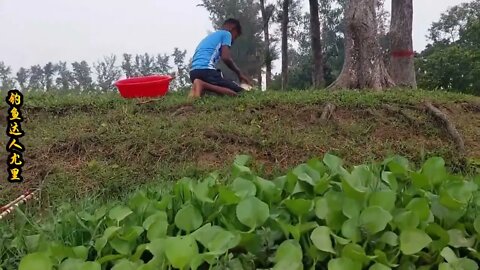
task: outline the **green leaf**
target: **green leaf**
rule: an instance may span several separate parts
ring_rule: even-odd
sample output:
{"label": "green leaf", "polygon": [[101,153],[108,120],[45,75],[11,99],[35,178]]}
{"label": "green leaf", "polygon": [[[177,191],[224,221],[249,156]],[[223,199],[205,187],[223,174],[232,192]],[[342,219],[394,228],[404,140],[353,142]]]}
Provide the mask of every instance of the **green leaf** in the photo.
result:
{"label": "green leaf", "polygon": [[477,270],[479,269],[478,264],[474,261],[470,259],[466,258],[460,258],[459,260],[452,263],[451,265],[452,265],[454,270]]}
{"label": "green leaf", "polygon": [[84,260],[79,259],[67,258],[60,264],[58,269],[61,270],[80,270],[83,264],[84,264]]}
{"label": "green leaf", "polygon": [[284,202],[288,210],[295,215],[300,217],[305,215],[311,212],[313,208],[314,204],[312,200],[300,199],[289,199]]}
{"label": "green leaf", "polygon": [[222,202],[226,205],[231,205],[239,203],[241,199],[232,191],[229,189],[225,187],[219,187],[219,196]]}
{"label": "green leaf", "polygon": [[343,258],[338,258],[330,260],[328,263],[328,270],[347,270],[345,269],[352,270],[361,270],[362,266],[360,262],[357,262],[352,260],[348,258],[345,258],[341,257]]}
{"label": "green leaf", "polygon": [[447,172],[445,166],[445,162],[442,158],[438,157],[432,157],[425,162],[422,168],[422,174],[426,176],[428,180],[431,185],[436,185],[442,183],[445,179],[447,175]]}
{"label": "green leaf", "polygon": [[441,220],[445,227],[451,227],[461,219],[464,215],[466,210],[464,209],[460,210],[460,209],[453,210],[448,208],[444,206],[440,203],[439,199],[435,197],[431,199],[431,210],[434,216],[439,219]]}
{"label": "green leaf", "polygon": [[115,220],[118,222],[120,222],[133,213],[133,211],[129,208],[125,206],[117,206],[115,207],[109,211],[109,216],[110,218]]}
{"label": "green leaf", "polygon": [[248,164],[251,159],[251,157],[247,155],[237,155],[234,161],[234,164],[242,166],[247,166]]}
{"label": "green leaf", "polygon": [[[59,269],[60,270],[101,270],[101,266],[100,263],[96,262],[90,262],[92,261],[87,262],[77,259],[68,258],[60,264]],[[34,268],[32,269],[36,269],[38,268]]]}
{"label": "green leaf", "polygon": [[192,236],[204,246],[213,254],[220,255],[226,253],[230,249],[236,247],[240,243],[241,237],[220,227],[216,226],[212,226],[211,224],[207,224],[195,231]]}
{"label": "green leaf", "polygon": [[243,199],[247,197],[255,196],[256,194],[256,188],[255,184],[251,181],[247,180],[243,178],[236,178],[232,184],[232,187],[231,187],[233,191],[236,195],[237,196]]}
{"label": "green leaf", "polygon": [[162,211],[160,211],[150,216],[143,222],[143,226],[147,231],[147,238],[151,241],[158,238],[162,238],[166,236],[167,235],[168,225],[168,220],[167,213]]}
{"label": "green leaf", "polygon": [[477,186],[473,183],[461,182],[451,182],[444,185],[440,192],[440,203],[445,206],[453,210],[460,209],[466,206],[473,197],[473,192],[477,190]]}
{"label": "green leaf", "polygon": [[480,234],[480,216],[477,216],[474,221],[474,228],[477,233]]}
{"label": "green leaf", "polygon": [[326,198],[321,198],[317,200],[315,204],[315,213],[318,218],[324,220],[326,219],[329,212],[329,208],[328,203]]}
{"label": "green leaf", "polygon": [[263,225],[267,220],[270,214],[269,206],[267,204],[255,197],[248,197],[239,203],[236,207],[236,215],[239,221],[243,224],[247,226],[252,230],[258,227]]}
{"label": "green leaf", "polygon": [[363,200],[367,194],[368,190],[366,183],[370,177],[372,173],[364,166],[360,166],[355,168],[354,168],[351,174],[346,174],[342,181],[342,186],[343,190],[347,196],[353,199],[358,200]]}
{"label": "green leaf", "polygon": [[172,266],[178,269],[183,269],[190,264],[190,263],[195,256],[198,255],[198,247],[195,240],[192,236],[182,236],[178,237],[170,237],[166,239],[165,244],[167,248],[165,250],[165,254],[168,260]]}
{"label": "green leaf", "polygon": [[119,239],[125,240],[131,242],[137,240],[137,239],[144,231],[143,227],[137,226],[125,226],[127,227],[123,227],[122,231],[118,236]]}
{"label": "green leaf", "polygon": [[422,221],[426,221],[429,219],[430,213],[430,209],[428,201],[424,198],[415,198],[410,201],[406,207],[406,209],[410,210],[415,213],[417,214],[418,218]]}
{"label": "green leaf", "polygon": [[397,192],[398,188],[398,182],[396,177],[394,173],[386,171],[383,171],[381,174],[381,178],[383,182],[387,184],[387,185],[392,191]]}
{"label": "green leaf", "polygon": [[370,259],[366,254],[363,248],[360,246],[356,244],[348,244],[343,248],[342,253],[342,257],[351,259],[354,261],[364,264],[369,263]]}
{"label": "green leaf", "polygon": [[393,247],[399,246],[398,245],[398,236],[393,232],[388,231],[384,233],[380,239],[383,242]]}
{"label": "green leaf", "polygon": [[104,237],[99,237],[101,238],[97,238],[95,241],[94,247],[98,254],[101,254],[101,252],[108,242],[108,240]]}
{"label": "green leaf", "polygon": [[259,177],[255,177],[255,182],[258,188],[258,192],[261,194],[262,198],[270,202],[279,201],[281,196],[281,192],[282,190],[275,185],[276,184],[271,181],[266,180]]}
{"label": "green leaf", "polygon": [[199,200],[202,202],[211,203],[215,202],[210,197],[210,182],[208,181],[202,181],[198,183],[197,183],[194,188],[193,191],[198,200]]}
{"label": "green leaf", "polygon": [[109,243],[113,249],[117,251],[119,254],[126,255],[130,255],[134,247],[130,242],[118,238],[114,238],[109,241]]}
{"label": "green leaf", "polygon": [[409,161],[405,157],[397,156],[390,159],[387,161],[387,165],[390,171],[396,174],[401,175],[405,175],[410,171],[409,166]]}
{"label": "green leaf", "polygon": [[352,241],[348,239],[346,239],[337,235],[333,233],[330,235],[332,235],[334,239],[336,244],[339,245],[343,245],[341,246],[349,244]]}
{"label": "green leaf", "polygon": [[399,213],[395,216],[394,221],[395,225],[401,230],[413,229],[417,228],[420,223],[420,220],[418,216],[415,212],[411,211],[404,211]]}
{"label": "green leaf", "polygon": [[175,217],[175,224],[178,228],[187,232],[187,233],[191,232],[195,230],[201,226],[203,222],[203,218],[202,215],[199,210],[196,209],[193,205],[189,204],[183,206],[177,213]]}
{"label": "green leaf", "polygon": [[101,254],[101,252],[106,245],[108,241],[109,240],[121,229],[120,227],[112,226],[107,228],[106,228],[102,237],[96,239],[95,244],[94,246],[96,251],[100,254]]}
{"label": "green leaf", "polygon": [[343,174],[345,171],[342,166],[343,164],[343,160],[338,157],[327,153],[324,157],[323,161],[327,166],[333,174]]}
{"label": "green leaf", "polygon": [[87,247],[81,246],[76,246],[78,247],[73,247],[72,250],[74,256],[72,257],[84,260],[87,260],[88,254],[89,249]]}
{"label": "green leaf", "polygon": [[308,184],[314,187],[316,184],[320,179],[320,174],[309,166],[310,165],[304,164],[302,164],[298,166],[291,172],[297,176],[299,180]]}
{"label": "green leaf", "polygon": [[390,212],[395,208],[396,194],[395,192],[388,190],[383,190],[381,191],[377,191],[372,194],[371,195],[369,199],[369,206],[378,206],[389,212]]}
{"label": "green leaf", "polygon": [[439,225],[435,223],[431,223],[425,228],[426,233],[433,237],[431,238],[435,239],[430,246],[431,251],[435,251],[440,252],[443,248],[447,247],[450,240],[448,232]]}
{"label": "green leaf", "polygon": [[311,233],[310,238],[317,249],[334,254],[336,254],[335,250],[333,248],[332,241],[330,236],[331,232],[329,228],[324,226],[320,226],[322,227],[318,227]]}
{"label": "green leaf", "polygon": [[349,239],[353,242],[356,243],[360,242],[362,238],[358,223],[358,219],[357,218],[355,219],[350,219],[346,221],[343,223],[341,231],[343,236]]}
{"label": "green leaf", "polygon": [[375,258],[375,262],[385,265],[392,268],[395,268],[399,266],[398,264],[391,263],[385,252],[381,251],[382,250],[375,249],[374,252]]}
{"label": "green leaf", "polygon": [[303,269],[302,258],[303,260],[303,254],[302,249],[298,242],[294,240],[287,240],[281,243],[276,252],[274,260],[275,264],[273,268],[275,270],[285,270],[283,269],[299,270]]}
{"label": "green leaf", "polygon": [[135,212],[139,214],[143,214],[148,206],[149,206],[150,201],[147,197],[145,193],[146,192],[140,191],[138,192],[136,192],[131,198],[128,203],[128,205],[131,209],[135,210]]}
{"label": "green leaf", "polygon": [[342,210],[344,215],[349,218],[358,218],[362,209],[362,204],[357,201],[350,198],[345,198],[344,201]]}
{"label": "green leaf", "polygon": [[416,229],[410,229],[401,232],[400,237],[400,250],[406,255],[412,255],[417,253],[428,246],[433,240],[424,232],[420,230]]}
{"label": "green leaf", "polygon": [[429,181],[428,177],[423,174],[415,172],[412,172],[410,175],[414,186],[419,189],[426,189],[430,187],[431,185]]}
{"label": "green leaf", "polygon": [[449,263],[454,263],[452,262],[458,261],[458,259],[456,255],[452,249],[448,247],[445,247],[441,252],[441,256]]}
{"label": "green leaf", "polygon": [[20,262],[18,270],[49,270],[53,269],[53,265],[49,257],[44,253],[35,252],[37,253],[32,253],[25,256],[24,256]]}
{"label": "green leaf", "polygon": [[328,203],[328,207],[330,210],[329,212],[337,211],[342,213],[344,201],[345,196],[343,192],[329,191],[325,194],[325,198],[326,198]]}
{"label": "green leaf", "polygon": [[[79,269],[80,270],[101,270],[101,266],[98,262],[94,262],[88,261],[90,262],[84,262]],[[112,270],[119,270],[121,269],[116,269],[112,268]]]}
{"label": "green leaf", "polygon": [[368,269],[371,270],[391,270],[391,268],[382,264],[378,263],[377,263],[373,265]]}
{"label": "green leaf", "polygon": [[28,251],[32,253],[33,252],[37,251],[39,244],[39,243],[41,236],[40,234],[38,234],[34,235],[24,236],[25,245]]}
{"label": "green leaf", "polygon": [[458,229],[452,229],[448,231],[449,237],[450,240],[449,245],[455,248],[470,247],[474,246],[475,241],[475,237],[473,237],[469,239],[467,239],[463,231],[462,231]]}
{"label": "green leaf", "polygon": [[107,213],[107,208],[104,206],[101,207],[95,210],[94,215],[95,220],[97,221],[103,218]]}
{"label": "green leaf", "polygon": [[140,244],[135,248],[135,252],[134,253],[130,258],[130,260],[134,262],[138,262],[141,258],[144,252],[147,248],[147,244]]}
{"label": "green leaf", "polygon": [[126,259],[121,259],[123,260],[118,261],[112,268],[111,270],[136,270],[138,267],[138,265]]}
{"label": "green leaf", "polygon": [[166,249],[166,239],[155,239],[146,245],[146,249],[152,253],[155,257],[159,258],[163,257],[164,254]]}
{"label": "green leaf", "polygon": [[377,206],[373,206],[363,210],[361,214],[359,219],[360,225],[364,227],[370,234],[374,234],[384,230],[388,224],[393,218],[391,214],[385,210]]}

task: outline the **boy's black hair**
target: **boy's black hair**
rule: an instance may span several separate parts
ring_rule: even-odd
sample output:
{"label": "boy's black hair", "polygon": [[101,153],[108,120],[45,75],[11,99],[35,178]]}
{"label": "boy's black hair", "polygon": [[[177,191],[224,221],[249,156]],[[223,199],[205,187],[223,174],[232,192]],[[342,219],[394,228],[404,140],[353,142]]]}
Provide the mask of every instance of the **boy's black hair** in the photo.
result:
{"label": "boy's black hair", "polygon": [[230,18],[226,20],[223,25],[231,24],[234,25],[239,35],[243,34],[242,33],[242,27],[239,21],[239,20],[231,18]]}

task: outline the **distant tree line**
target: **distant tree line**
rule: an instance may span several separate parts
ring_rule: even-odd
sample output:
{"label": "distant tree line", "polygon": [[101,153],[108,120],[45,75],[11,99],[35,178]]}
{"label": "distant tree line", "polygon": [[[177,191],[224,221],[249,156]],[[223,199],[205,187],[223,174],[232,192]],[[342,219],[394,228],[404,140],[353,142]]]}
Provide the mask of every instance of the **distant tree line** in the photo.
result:
{"label": "distant tree line", "polygon": [[126,53],[122,55],[120,59],[114,55],[105,57],[92,65],[84,61],[70,63],[64,62],[53,63],[49,62],[44,65],[35,65],[28,68],[21,67],[16,73],[8,66],[4,62],[0,61],[0,89],[4,90],[9,89],[18,88],[24,91],[71,90],[84,92],[97,91],[107,92],[115,89],[113,83],[123,76],[128,78],[138,76],[145,76],[155,74],[170,74],[177,77],[172,83],[171,89],[180,90],[189,86],[188,71],[189,64],[186,60],[186,51],[175,48],[171,55],[164,54],[152,55],[147,53],[134,55]]}

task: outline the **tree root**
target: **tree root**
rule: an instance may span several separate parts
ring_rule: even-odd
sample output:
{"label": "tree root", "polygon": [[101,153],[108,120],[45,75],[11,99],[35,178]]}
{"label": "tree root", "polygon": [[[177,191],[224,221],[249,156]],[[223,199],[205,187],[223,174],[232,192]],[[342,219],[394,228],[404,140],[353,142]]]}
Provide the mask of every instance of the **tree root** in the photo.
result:
{"label": "tree root", "polygon": [[445,127],[447,131],[454,141],[458,152],[459,152],[460,157],[464,158],[466,153],[465,149],[465,145],[464,141],[459,132],[456,128],[454,124],[451,120],[449,120],[448,116],[444,113],[438,108],[434,106],[431,102],[425,102],[425,105],[428,111],[429,112],[437,119],[442,122]]}
{"label": "tree root", "polygon": [[399,115],[401,115],[408,120],[409,123],[416,126],[419,126],[418,120],[410,115],[400,108],[398,108],[388,104],[385,104],[381,106],[387,111],[395,115],[401,114]]}
{"label": "tree root", "polygon": [[327,103],[324,107],[321,115],[320,118],[321,121],[326,121],[330,119],[333,115],[334,112],[336,108],[332,103]]}

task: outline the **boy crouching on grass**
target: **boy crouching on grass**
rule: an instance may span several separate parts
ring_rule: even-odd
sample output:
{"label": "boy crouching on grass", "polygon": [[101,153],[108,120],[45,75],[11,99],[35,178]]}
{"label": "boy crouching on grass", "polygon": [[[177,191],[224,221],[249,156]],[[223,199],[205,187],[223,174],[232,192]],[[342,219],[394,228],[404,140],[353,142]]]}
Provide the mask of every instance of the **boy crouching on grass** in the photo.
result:
{"label": "boy crouching on grass", "polygon": [[189,97],[201,97],[207,90],[221,95],[236,96],[245,90],[233,81],[223,78],[222,74],[215,68],[220,58],[233,71],[237,74],[241,82],[251,85],[251,80],[243,74],[234,62],[231,56],[230,48],[235,40],[241,35],[242,29],[238,20],[234,19],[229,19],[224,22],[222,29],[209,35],[200,42],[194,54],[192,61],[192,65],[190,73],[190,79],[193,84]]}

